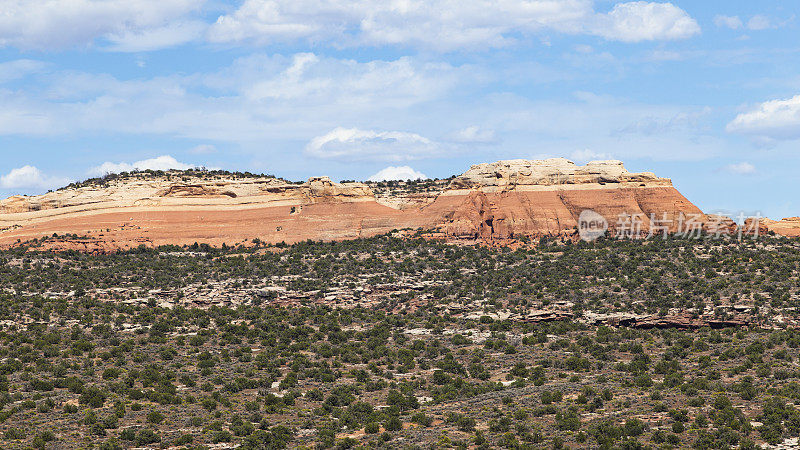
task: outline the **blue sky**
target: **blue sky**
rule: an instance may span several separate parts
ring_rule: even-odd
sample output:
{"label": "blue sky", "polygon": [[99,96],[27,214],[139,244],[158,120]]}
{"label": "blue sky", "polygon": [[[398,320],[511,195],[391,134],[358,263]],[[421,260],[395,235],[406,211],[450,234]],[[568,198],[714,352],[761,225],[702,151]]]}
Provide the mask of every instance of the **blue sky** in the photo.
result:
{"label": "blue sky", "polygon": [[320,174],[343,180],[416,173],[439,178],[463,172],[471,164],[502,159],[564,156],[580,163],[595,159],[622,159],[630,171],[649,171],[672,178],[677,188],[705,211],[759,213],[776,218],[800,215],[800,9],[797,2],[708,1],[630,2],[579,0],[354,0],[346,2],[314,0],[73,0],[68,8],[56,0],[0,0],[0,195],[32,194],[105,172],[130,169],[201,166],[269,173],[297,180]]}

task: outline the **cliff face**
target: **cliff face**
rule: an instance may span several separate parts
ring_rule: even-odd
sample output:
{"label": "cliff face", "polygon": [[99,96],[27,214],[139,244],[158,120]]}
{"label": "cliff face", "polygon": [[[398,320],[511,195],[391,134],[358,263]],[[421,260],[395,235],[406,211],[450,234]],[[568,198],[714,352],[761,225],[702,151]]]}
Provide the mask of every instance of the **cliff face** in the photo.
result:
{"label": "cliff face", "polygon": [[269,177],[242,178],[171,172],[162,176],[140,175],[103,184],[65,189],[34,197],[12,197],[0,202],[0,246],[58,233],[85,236],[97,247],[107,249],[135,247],[139,245],[186,244],[198,242],[235,244],[257,238],[265,242],[294,242],[310,239],[334,240],[370,236],[404,228],[430,230],[448,240],[499,242],[521,237],[574,235],[581,211],[591,208],[612,223],[622,214],[639,215],[643,232],[649,229],[651,215],[672,222],[668,229],[675,232],[679,215],[696,215],[705,221],[709,218],[673,188],[670,180],[647,173],[629,173],[620,161],[599,161],[580,166],[562,158],[539,161],[517,160],[475,165],[455,179],[415,184],[386,185],[357,183],[336,183],[325,177],[315,177],[302,184]]}
{"label": "cliff face", "polygon": [[581,167],[563,157],[539,161],[523,160],[502,161],[475,165],[452,181],[447,192],[434,202],[449,201],[454,212],[442,221],[441,227],[449,237],[504,240],[518,236],[557,235],[577,228],[578,217],[583,210],[592,209],[614,224],[622,213],[641,217],[643,230],[649,229],[651,213],[660,218],[665,217],[676,226],[678,215],[703,214],[700,210],[683,197],[672,186],[671,180],[657,177],[651,173],[631,173],[626,170],[621,161],[593,161]]}

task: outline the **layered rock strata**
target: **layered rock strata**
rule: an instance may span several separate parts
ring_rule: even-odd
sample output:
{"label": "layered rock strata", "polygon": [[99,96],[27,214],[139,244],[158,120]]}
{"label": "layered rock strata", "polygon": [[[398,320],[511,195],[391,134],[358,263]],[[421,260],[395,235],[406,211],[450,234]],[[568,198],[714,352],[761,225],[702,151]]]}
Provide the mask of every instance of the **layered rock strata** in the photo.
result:
{"label": "layered rock strata", "polygon": [[7,246],[52,234],[81,236],[82,246],[112,249],[149,245],[207,243],[214,245],[235,244],[256,239],[270,243],[346,239],[371,236],[401,229],[423,229],[449,240],[501,242],[522,237],[575,236],[580,213],[588,208],[608,219],[613,232],[620,217],[635,217],[640,234],[656,228],[662,231],[677,231],[682,217],[693,217],[705,223],[710,219],[673,187],[670,180],[647,173],[629,173],[620,161],[598,161],[579,166],[561,157],[542,161],[516,160],[475,165],[457,178],[421,184],[402,184],[396,189],[354,182],[336,183],[325,177],[315,177],[302,184],[269,177],[210,176],[202,172],[170,172],[159,175],[139,175],[101,184],[73,187],[34,197],[12,197],[0,202],[0,245]]}

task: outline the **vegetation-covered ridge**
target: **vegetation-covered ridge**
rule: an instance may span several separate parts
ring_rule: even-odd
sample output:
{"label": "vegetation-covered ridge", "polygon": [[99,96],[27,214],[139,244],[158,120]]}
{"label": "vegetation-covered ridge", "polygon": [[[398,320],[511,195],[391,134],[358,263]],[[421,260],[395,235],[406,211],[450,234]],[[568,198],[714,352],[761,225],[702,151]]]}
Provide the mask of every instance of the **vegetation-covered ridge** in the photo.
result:
{"label": "vegetation-covered ridge", "polygon": [[138,180],[159,179],[191,181],[203,180],[226,179],[270,178],[277,178],[276,175],[252,173],[248,171],[242,172],[217,169],[209,169],[201,168],[191,168],[183,170],[176,169],[166,170],[152,170],[152,169],[113,173],[108,173],[98,177],[94,177],[81,181],[73,182],[56,190],[62,190],[75,189],[87,187],[96,187],[101,188],[106,187],[113,183]]}
{"label": "vegetation-covered ridge", "polygon": [[[247,179],[270,178],[296,184],[301,184],[305,181],[290,181],[272,174],[258,173],[252,173],[248,171],[231,171],[219,169],[209,169],[202,167],[185,169],[155,170],[150,169],[113,173],[108,173],[104,175],[70,183],[57,189],[58,191],[88,187],[96,187],[101,188],[106,187],[113,183],[153,179],[165,179],[169,181],[210,181],[219,179],[234,180]],[[361,181],[381,192],[401,188],[405,188],[415,192],[426,191],[454,178],[454,175],[444,180],[437,179],[413,180]],[[359,182],[356,180],[341,180],[342,183]]]}
{"label": "vegetation-covered ridge", "polygon": [[[553,241],[532,249],[461,247],[423,240],[382,237],[333,243],[306,242],[291,246],[217,249],[203,245],[138,250],[102,255],[68,252],[50,253],[18,248],[0,252],[0,328],[0,426],[3,447],[101,448],[236,445],[246,448],[467,448],[644,448],[750,448],[800,435],[800,371],[796,368],[800,334],[793,325],[800,296],[800,241],[766,236],[756,241],[654,239],[647,241],[602,240],[591,244]],[[748,314],[753,326],[716,330],[638,329],[594,324],[588,317],[621,313],[672,315],[680,310],[699,315]],[[534,321],[531,311],[559,312],[552,321]]]}

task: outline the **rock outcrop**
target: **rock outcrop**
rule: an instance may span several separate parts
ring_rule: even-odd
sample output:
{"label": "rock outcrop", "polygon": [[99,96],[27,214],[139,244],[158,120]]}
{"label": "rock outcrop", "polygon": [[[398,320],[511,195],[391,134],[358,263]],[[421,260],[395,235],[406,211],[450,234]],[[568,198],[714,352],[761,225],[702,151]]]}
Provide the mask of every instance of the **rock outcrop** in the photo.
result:
{"label": "rock outcrop", "polygon": [[789,218],[784,218],[778,221],[767,219],[761,219],[760,224],[765,228],[767,232],[772,232],[780,235],[792,237],[800,237],[800,217],[791,217]]}
{"label": "rock outcrop", "polygon": [[335,183],[331,181],[329,177],[312,177],[300,189],[301,194],[308,203],[329,202],[343,202],[365,200],[374,201],[374,196],[371,190],[367,185],[360,183]]}
{"label": "rock outcrop", "polygon": [[442,224],[442,228],[448,236],[486,240],[503,240],[521,236],[558,235],[578,228],[578,217],[583,210],[590,209],[607,218],[614,233],[618,221],[631,216],[636,222],[637,232],[645,234],[650,230],[652,219],[658,219],[668,232],[677,231],[681,217],[696,216],[702,223],[709,220],[702,212],[672,187],[671,180],[657,177],[651,173],[629,173],[620,161],[594,161],[580,167],[562,157],[540,161],[514,160],[474,165],[466,172],[453,180],[449,189],[433,203],[456,198],[462,202],[453,207],[453,212]]}
{"label": "rock outcrop", "polygon": [[453,180],[451,186],[459,188],[479,188],[489,191],[495,191],[524,188],[533,189],[539,188],[558,189],[573,185],[603,185],[607,183],[637,183],[644,186],[671,186],[671,180],[657,177],[652,173],[631,173],[626,170],[622,162],[614,160],[589,162],[584,166],[579,166],[563,157],[544,160],[512,160],[474,165],[462,175]]}
{"label": "rock outcrop", "polygon": [[206,178],[201,173],[182,176],[168,172],[165,176],[141,176],[119,179],[105,185],[94,185],[64,189],[33,197],[14,196],[0,202],[0,222],[17,218],[24,220],[29,217],[11,215],[37,212],[36,218],[51,217],[78,212],[94,212],[139,206],[157,207],[208,206],[230,206],[273,202],[277,200],[292,200],[309,202],[328,201],[347,201],[374,200],[370,188],[362,183],[334,183],[327,177],[312,177],[305,183],[293,183],[270,177],[228,178],[218,176]]}
{"label": "rock outcrop", "polygon": [[655,328],[663,329],[667,328],[688,329],[696,329],[706,327],[715,328],[713,329],[732,327],[742,327],[750,324],[750,318],[743,316],[738,316],[731,318],[718,318],[711,316],[705,316],[693,317],[689,315],[660,316],[654,315],[653,316],[637,317],[620,320],[617,324],[623,326],[627,326],[633,328],[650,329]]}
{"label": "rock outcrop", "polygon": [[[686,216],[706,225],[711,220],[674,188],[670,180],[650,173],[629,173],[620,161],[598,161],[579,166],[561,157],[542,161],[515,160],[476,165],[452,180],[389,184],[348,182],[339,184],[326,177],[314,177],[301,184],[276,178],[178,171],[155,174],[136,174],[101,182],[78,185],[34,197],[14,196],[0,202],[0,245],[6,246],[53,234],[81,236],[75,248],[127,248],[143,245],[208,243],[214,245],[235,244],[256,238],[267,243],[347,239],[371,236],[399,229],[422,229],[448,240],[493,243],[502,243],[519,238],[549,236],[576,237],[580,212],[589,208],[607,219],[612,232],[618,231],[620,217],[636,217],[636,230],[643,235],[651,230],[674,232]],[[787,219],[767,226],[786,231],[797,229],[797,220]]]}

